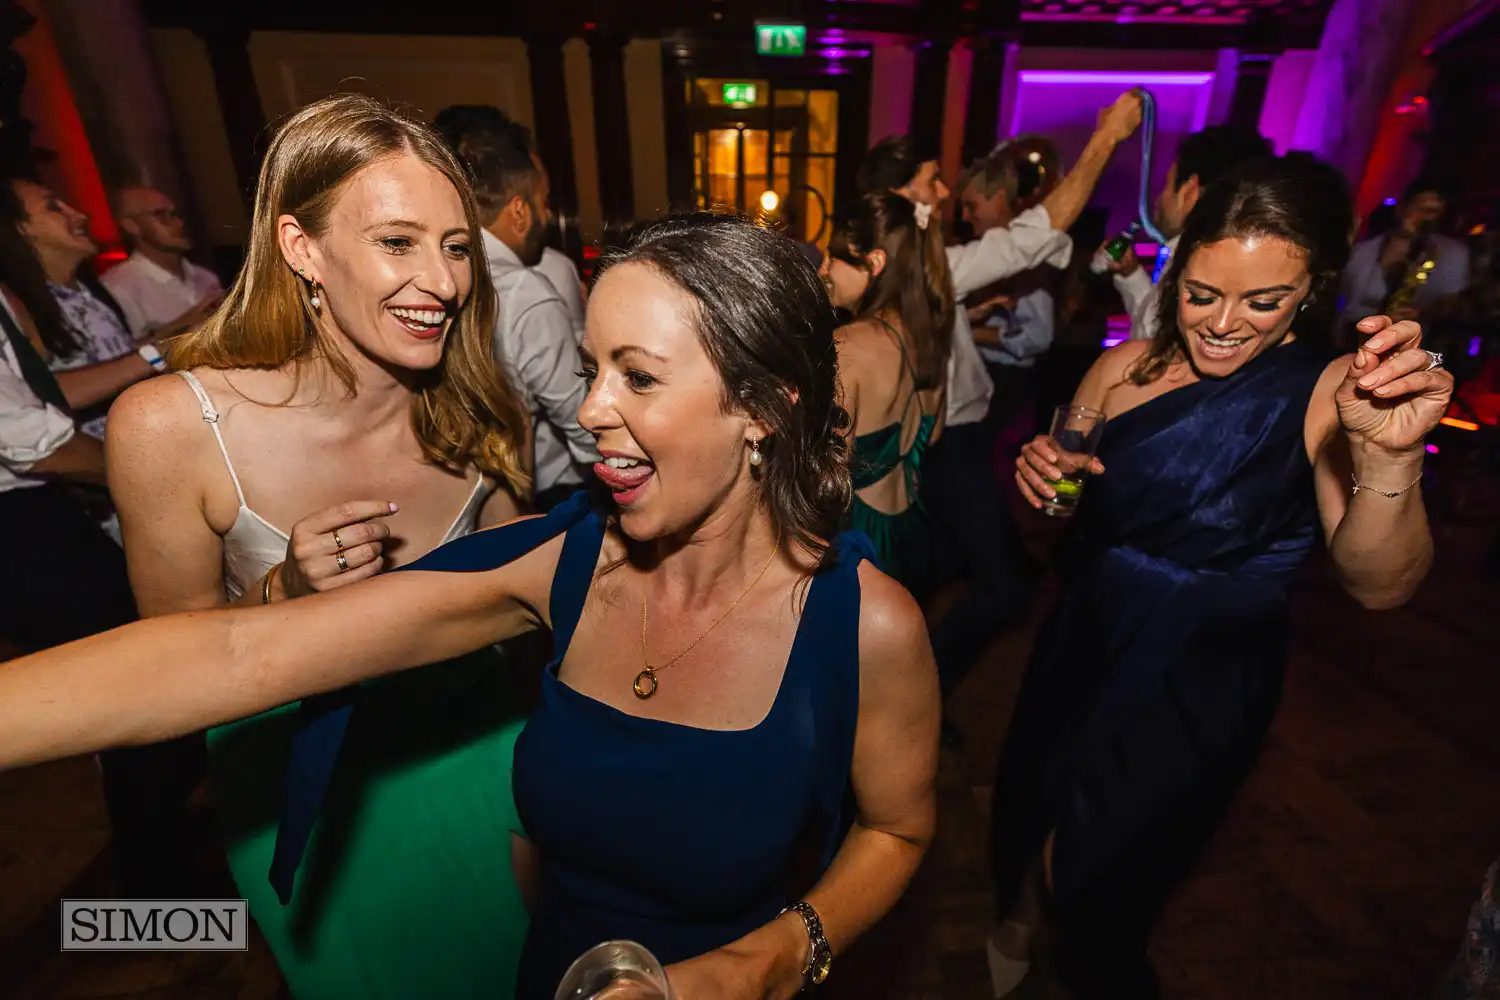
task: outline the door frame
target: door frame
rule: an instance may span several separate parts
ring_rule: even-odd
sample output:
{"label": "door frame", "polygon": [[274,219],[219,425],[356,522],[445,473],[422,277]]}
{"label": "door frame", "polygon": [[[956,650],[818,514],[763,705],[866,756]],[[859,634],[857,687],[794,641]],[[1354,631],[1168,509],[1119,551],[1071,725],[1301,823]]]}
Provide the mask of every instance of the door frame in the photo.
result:
{"label": "door frame", "polygon": [[869,146],[871,48],[850,45],[836,64],[821,57],[779,58],[755,56],[748,37],[742,43],[690,34],[678,34],[662,39],[662,71],[668,192],[673,211],[693,210],[694,148],[687,87],[689,79],[731,77],[768,80],[775,89],[802,90],[835,90],[838,94],[838,151],[835,161],[835,200],[840,203],[854,195],[858,166]]}

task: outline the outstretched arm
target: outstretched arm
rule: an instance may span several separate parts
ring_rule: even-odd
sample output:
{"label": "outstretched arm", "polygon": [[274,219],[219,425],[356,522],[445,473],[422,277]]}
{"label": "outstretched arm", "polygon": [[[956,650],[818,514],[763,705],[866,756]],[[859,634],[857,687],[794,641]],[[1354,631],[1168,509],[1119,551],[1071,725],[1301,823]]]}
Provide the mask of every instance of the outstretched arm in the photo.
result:
{"label": "outstretched arm", "polygon": [[0,665],[0,769],[117,746],[158,742],[402,669],[449,659],[534,628],[542,614],[520,596],[532,591],[531,580],[550,575],[561,539],[499,569],[473,573],[400,572],[329,592],[270,606],[176,614],[150,619]]}

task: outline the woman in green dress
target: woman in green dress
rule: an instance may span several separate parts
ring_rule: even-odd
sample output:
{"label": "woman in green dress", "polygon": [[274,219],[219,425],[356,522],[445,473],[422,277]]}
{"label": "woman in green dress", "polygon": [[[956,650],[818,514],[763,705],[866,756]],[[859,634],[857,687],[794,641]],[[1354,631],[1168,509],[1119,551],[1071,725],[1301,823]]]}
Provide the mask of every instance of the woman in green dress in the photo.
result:
{"label": "woman in green dress", "polygon": [[[133,589],[143,616],[285,601],[345,586],[416,559],[446,541],[516,516],[527,490],[527,418],[492,362],[494,300],[473,201],[462,169],[436,134],[364,98],[343,95],[313,104],[290,118],[273,141],[262,167],[246,264],[218,314],[169,350],[175,374],[141,383],[117,402],[108,427],[109,480],[120,514]],[[511,671],[493,669],[490,650],[442,666],[368,682],[350,694],[355,708],[320,814],[305,840],[279,823],[298,706],[284,706],[209,732],[212,786],[231,869],[297,1000],[510,996],[527,921],[509,853],[520,828],[508,781],[513,743],[524,721]]]}
{"label": "woman in green dress", "polygon": [[849,526],[867,534],[875,545],[878,565],[920,599],[930,586],[932,544],[920,492],[923,457],[942,432],[947,365],[954,311],[950,276],[938,226],[929,224],[930,208],[888,191],[866,193],[836,222],[822,273],[834,304],[852,312],[855,320],[836,331],[843,401],[851,416],[854,439],[852,469],[855,492]]}

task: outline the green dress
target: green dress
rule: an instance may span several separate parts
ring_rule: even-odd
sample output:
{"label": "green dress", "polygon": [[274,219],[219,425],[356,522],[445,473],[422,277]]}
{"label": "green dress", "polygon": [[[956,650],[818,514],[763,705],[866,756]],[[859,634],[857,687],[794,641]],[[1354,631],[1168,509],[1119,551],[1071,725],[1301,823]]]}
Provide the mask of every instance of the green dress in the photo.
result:
{"label": "green dress", "polygon": [[[299,715],[296,703],[213,729],[208,734],[210,774],[220,828],[231,871],[296,1000],[404,1000],[474,996],[510,1000],[528,919],[511,866],[511,836],[521,830],[510,786],[512,751],[529,706],[514,668],[507,668],[499,651],[488,649],[448,662],[363,683],[324,801],[296,875],[291,903],[283,906],[269,880],[293,732]],[[250,508],[219,429],[219,413],[193,373],[178,372],[192,387],[221,451],[240,502],[239,516],[224,538],[224,579],[230,602],[252,587],[286,554],[289,536]],[[481,476],[442,541],[473,533],[493,485]]]}
{"label": "green dress", "polygon": [[[902,361],[914,387],[900,420],[855,438],[851,470],[855,495],[847,527],[863,532],[874,545],[877,566],[920,598],[925,594],[932,576],[932,541],[927,516],[920,499],[920,469],[936,423],[936,415],[926,413],[916,386],[916,375],[899,332],[883,320],[879,320],[900,347]],[[877,484],[899,466],[903,472],[910,505],[895,515],[877,510],[860,499],[857,492]],[[905,416],[915,404],[921,411],[916,433],[906,452],[900,451]]]}
{"label": "green dress", "polygon": [[512,797],[510,769],[514,742],[525,722],[513,674],[490,649],[452,662],[371,681],[362,687],[330,786],[299,871],[290,905],[282,906],[268,879],[296,710],[295,704],[210,731],[210,758],[222,831],[233,875],[296,1000],[413,1000],[417,998],[511,998],[528,919],[511,868],[511,836],[521,829]]}

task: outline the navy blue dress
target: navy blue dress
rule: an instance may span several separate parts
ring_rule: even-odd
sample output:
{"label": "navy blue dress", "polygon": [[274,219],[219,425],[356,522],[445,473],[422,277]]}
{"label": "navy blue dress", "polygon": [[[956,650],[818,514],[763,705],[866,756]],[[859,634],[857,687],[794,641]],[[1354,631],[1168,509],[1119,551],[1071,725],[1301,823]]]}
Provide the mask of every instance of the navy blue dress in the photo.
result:
{"label": "navy blue dress", "polygon": [[[632,716],[573,690],[557,677],[592,584],[606,524],[581,491],[546,516],[470,535],[443,546],[402,570],[460,572],[494,569],[567,532],[550,595],[555,657],[544,673],[540,702],[515,746],[513,775],[496,773],[495,781],[511,780],[522,823],[541,854],[541,881],[518,973],[517,1000],[550,1000],[567,967],[584,951],[609,939],[641,942],[665,965],[724,946],[773,919],[788,902],[794,875],[814,877],[830,863],[845,830],[844,808],[858,712],[859,563],[874,552],[867,538],[851,531],[835,539],[836,561],[813,577],[780,688],[767,718],[751,730],[707,730]],[[290,768],[281,831],[286,865],[295,869],[310,811],[316,812],[351,705],[345,697],[325,696],[303,702],[307,718]]]}
{"label": "navy blue dress", "polygon": [[1169,893],[1197,857],[1254,761],[1279,703],[1287,642],[1287,588],[1294,571],[1321,537],[1304,429],[1308,400],[1329,359],[1300,341],[1269,350],[1226,379],[1201,381],[1166,393],[1108,422],[1099,447],[1106,474],[1089,481],[1062,556],[1065,592],[1039,635],[1003,749],[992,808],[997,905],[1007,913],[1026,869],[1054,829],[1053,900],[1059,931],[1059,971],[1081,997],[1151,995],[1146,937]]}

